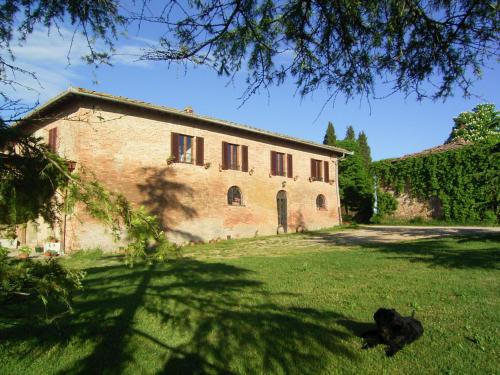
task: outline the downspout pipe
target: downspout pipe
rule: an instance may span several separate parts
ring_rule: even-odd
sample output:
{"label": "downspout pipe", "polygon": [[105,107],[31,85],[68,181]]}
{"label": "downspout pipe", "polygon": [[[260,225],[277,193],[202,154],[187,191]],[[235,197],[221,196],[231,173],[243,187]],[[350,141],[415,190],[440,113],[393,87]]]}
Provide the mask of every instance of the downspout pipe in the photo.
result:
{"label": "downspout pipe", "polygon": [[342,218],[341,207],[340,197],[339,182],[339,174],[338,169],[339,171],[339,165],[340,161],[344,160],[347,154],[343,153],[342,154],[341,158],[337,158],[336,169],[336,189],[338,213],[339,221],[339,225],[343,224]]}

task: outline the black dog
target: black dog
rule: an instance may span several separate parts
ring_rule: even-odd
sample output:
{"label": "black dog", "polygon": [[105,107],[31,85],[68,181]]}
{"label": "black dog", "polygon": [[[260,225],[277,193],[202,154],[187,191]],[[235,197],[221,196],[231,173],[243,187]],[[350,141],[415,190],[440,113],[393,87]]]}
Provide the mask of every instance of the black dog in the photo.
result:
{"label": "black dog", "polygon": [[374,319],[378,329],[365,332],[362,336],[365,340],[364,349],[373,347],[379,344],[389,345],[386,351],[387,356],[392,356],[406,345],[418,339],[423,333],[423,327],[420,322],[412,317],[403,317],[394,309],[379,308],[374,315]]}

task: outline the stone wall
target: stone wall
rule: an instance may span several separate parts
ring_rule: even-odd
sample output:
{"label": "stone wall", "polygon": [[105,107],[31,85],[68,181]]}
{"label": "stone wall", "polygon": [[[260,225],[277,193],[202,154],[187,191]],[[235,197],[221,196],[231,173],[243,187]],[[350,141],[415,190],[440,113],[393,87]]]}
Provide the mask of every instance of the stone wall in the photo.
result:
{"label": "stone wall", "polygon": [[385,191],[393,194],[398,203],[398,208],[391,217],[400,220],[410,220],[415,218],[430,219],[438,219],[442,217],[442,213],[441,202],[437,197],[433,197],[427,200],[423,200],[412,197],[407,191],[398,195],[394,195],[394,191],[385,189]]}
{"label": "stone wall", "polygon": [[[159,217],[171,240],[179,243],[275,234],[278,230],[276,196],[280,190],[286,191],[288,206],[288,232],[306,229],[316,229],[339,225],[337,159],[332,152],[283,140],[278,140],[238,130],[226,128],[192,119],[106,103],[81,102],[68,113],[65,118],[48,123],[36,131],[36,135],[46,137],[50,128],[57,126],[59,139],[58,149],[61,154],[94,173],[108,189],[122,193],[135,204],[145,206]],[[77,209],[67,220],[67,249],[85,248],[97,246],[110,249],[116,246],[106,228],[87,216],[83,210]],[[172,153],[170,149],[172,132],[204,138],[205,166],[180,163],[168,164],[167,160]],[[221,169],[223,141],[248,147],[248,172]],[[293,155],[293,178],[270,175],[270,151],[275,151]],[[310,181],[310,158],[329,162],[331,182]],[[243,206],[227,205],[227,191],[232,186],[239,186],[243,196]],[[326,197],[327,210],[318,210],[315,203],[319,193]]]}

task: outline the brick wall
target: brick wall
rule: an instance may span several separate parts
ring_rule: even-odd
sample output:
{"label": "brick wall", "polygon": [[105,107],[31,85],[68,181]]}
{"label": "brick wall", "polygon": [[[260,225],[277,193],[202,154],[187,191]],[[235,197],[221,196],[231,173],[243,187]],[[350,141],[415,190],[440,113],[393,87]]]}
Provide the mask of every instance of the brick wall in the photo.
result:
{"label": "brick wall", "polygon": [[[339,224],[336,172],[336,158],[329,152],[257,135],[210,125],[195,119],[191,120],[175,116],[109,104],[83,102],[68,115],[72,120],[63,119],[48,124],[37,131],[37,135],[45,136],[51,127],[58,126],[59,147],[60,153],[91,171],[111,190],[122,192],[136,205],[144,205],[161,219],[170,239],[178,243],[253,236],[275,234],[278,230],[276,196],[280,190],[286,191],[288,206],[288,231],[329,227]],[[67,221],[67,248],[83,248],[97,246],[108,248],[116,247],[106,229],[90,218],[80,208]],[[171,154],[171,132],[204,138],[204,163],[210,163],[209,167],[178,163],[168,164],[167,160]],[[222,169],[222,141],[235,144],[248,146],[248,172]],[[293,178],[270,176],[270,151],[275,151],[293,155]],[[318,181],[310,182],[310,158],[329,162],[329,174],[334,183]],[[243,206],[232,206],[227,204],[227,191],[232,186],[239,186],[243,196]],[[316,209],[316,197],[322,193],[326,198],[327,210]]]}

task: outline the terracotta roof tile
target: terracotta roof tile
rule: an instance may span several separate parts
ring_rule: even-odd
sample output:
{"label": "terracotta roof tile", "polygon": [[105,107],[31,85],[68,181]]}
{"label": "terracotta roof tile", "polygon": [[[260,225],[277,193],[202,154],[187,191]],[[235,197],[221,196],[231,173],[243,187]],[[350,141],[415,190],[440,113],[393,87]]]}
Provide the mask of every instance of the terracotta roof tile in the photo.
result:
{"label": "terracotta roof tile", "polygon": [[421,151],[416,153],[408,154],[398,158],[392,158],[387,160],[395,162],[397,161],[406,159],[414,157],[419,157],[428,155],[433,154],[445,152],[451,150],[461,148],[472,143],[461,140],[457,140],[452,142],[441,145]]}
{"label": "terracotta roof tile", "polygon": [[162,106],[142,101],[95,91],[82,88],[69,87],[70,88],[33,111],[24,117],[18,124],[26,123],[29,120],[36,119],[38,114],[48,109],[53,105],[70,95],[84,96],[91,97],[95,99],[100,99],[107,100],[126,105],[132,105],[155,111],[172,114],[180,116],[193,118],[207,122],[216,125],[228,127],[283,140],[325,150],[333,151],[342,154],[352,154],[352,152],[341,148],[320,144],[314,142],[285,135],[225,120],[222,120],[165,106]]}

